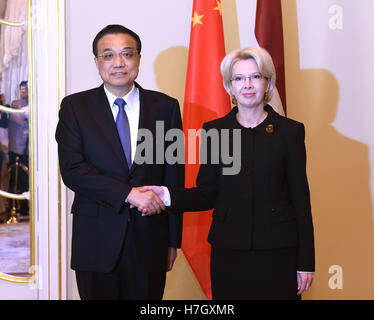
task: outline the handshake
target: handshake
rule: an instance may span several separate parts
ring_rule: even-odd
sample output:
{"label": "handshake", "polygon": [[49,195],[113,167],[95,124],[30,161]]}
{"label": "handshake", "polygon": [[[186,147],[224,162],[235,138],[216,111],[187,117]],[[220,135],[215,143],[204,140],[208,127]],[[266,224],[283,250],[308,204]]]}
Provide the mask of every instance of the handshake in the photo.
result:
{"label": "handshake", "polygon": [[164,189],[159,186],[145,186],[141,187],[133,187],[127,198],[127,202],[130,204],[130,208],[137,207],[140,212],[142,212],[142,216],[149,216],[153,215],[158,214],[165,210],[164,197]]}

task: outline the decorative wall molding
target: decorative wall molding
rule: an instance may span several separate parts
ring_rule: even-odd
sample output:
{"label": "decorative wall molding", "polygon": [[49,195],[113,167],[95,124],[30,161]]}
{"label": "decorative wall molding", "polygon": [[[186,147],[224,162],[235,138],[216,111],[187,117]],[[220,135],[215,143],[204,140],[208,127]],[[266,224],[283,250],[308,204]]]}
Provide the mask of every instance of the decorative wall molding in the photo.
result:
{"label": "decorative wall molding", "polygon": [[30,204],[33,208],[33,214],[30,221],[33,238],[31,242],[32,252],[30,272],[35,276],[25,283],[0,280],[0,299],[35,299],[50,300],[67,299],[67,267],[66,224],[66,189],[61,181],[58,164],[57,145],[54,139],[60,102],[65,94],[65,0],[50,1],[46,0],[28,0],[28,24],[29,86],[30,117],[30,167],[33,172],[30,176]]}
{"label": "decorative wall molding", "polygon": [[66,201],[64,201],[66,189],[61,182],[58,164],[57,144],[54,137],[58,118],[59,103],[65,94],[65,0],[50,1],[46,0],[31,0],[31,32],[30,36],[32,52],[32,76],[30,89],[32,93],[34,109],[32,116],[34,135],[33,139],[34,157],[34,203],[35,213],[34,217],[35,223],[35,265],[38,271],[35,286],[38,291],[38,299],[66,299],[66,277],[67,260],[66,247]]}

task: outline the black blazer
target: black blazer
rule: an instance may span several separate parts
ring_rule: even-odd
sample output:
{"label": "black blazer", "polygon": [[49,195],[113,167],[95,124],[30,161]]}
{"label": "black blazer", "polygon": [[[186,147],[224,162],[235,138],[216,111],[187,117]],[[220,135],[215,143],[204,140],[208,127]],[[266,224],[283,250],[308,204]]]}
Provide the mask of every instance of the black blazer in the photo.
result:
{"label": "black blazer", "polygon": [[297,247],[297,271],[314,271],[314,241],[309,190],[306,172],[306,154],[304,141],[305,133],[303,124],[279,115],[268,104],[265,108],[269,116],[256,128],[244,128],[236,120],[237,107],[224,117],[204,124],[204,130],[217,129],[230,129],[230,144],[232,153],[233,129],[239,129],[241,133],[241,169],[238,175],[223,175],[222,170],[225,166],[221,160],[216,164],[210,164],[211,146],[210,140],[201,146],[208,149],[208,164],[201,164],[196,183],[197,187],[190,189],[170,188],[172,210],[199,211],[214,208],[212,224],[209,232],[208,241],[215,247],[241,250],[254,249],[269,249],[291,247]]}
{"label": "black blazer", "polygon": [[[117,261],[130,219],[132,225],[138,260],[145,271],[166,271],[167,247],[181,247],[182,215],[175,216],[167,213],[142,218],[136,208],[130,209],[125,200],[132,187],[147,185],[163,185],[184,186],[184,166],[163,164],[133,164],[129,170],[109,103],[102,84],[101,87],[78,93],[65,97],[61,104],[60,117],[56,132],[61,174],[64,182],[75,194],[71,210],[73,214],[72,251],[71,265],[73,269],[100,272],[108,272],[113,269]],[[154,160],[156,156],[156,121],[163,121],[165,133],[170,128],[182,128],[179,105],[177,100],[161,93],[143,89],[138,84],[140,100],[140,110],[139,129],[144,128],[150,130],[153,136]],[[171,142],[165,142],[165,150]]]}

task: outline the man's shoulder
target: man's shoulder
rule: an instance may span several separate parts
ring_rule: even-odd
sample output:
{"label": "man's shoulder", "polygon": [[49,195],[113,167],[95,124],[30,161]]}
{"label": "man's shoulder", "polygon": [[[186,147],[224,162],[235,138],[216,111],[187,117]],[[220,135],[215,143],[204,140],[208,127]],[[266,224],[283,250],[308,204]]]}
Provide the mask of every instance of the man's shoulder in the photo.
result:
{"label": "man's shoulder", "polygon": [[164,101],[177,102],[177,99],[166,94],[162,92],[154,90],[149,89],[145,89],[141,87],[137,87],[139,88],[140,95],[143,95],[144,97],[152,99],[158,101]]}
{"label": "man's shoulder", "polygon": [[13,100],[11,104],[11,107],[14,108],[21,108],[25,106],[26,105],[24,100],[20,99],[16,99],[18,100]]}
{"label": "man's shoulder", "polygon": [[78,92],[68,95],[63,99],[66,100],[76,100],[85,99],[91,97],[91,96],[97,94],[101,89],[102,91],[101,87],[96,87],[98,88],[94,88]]}

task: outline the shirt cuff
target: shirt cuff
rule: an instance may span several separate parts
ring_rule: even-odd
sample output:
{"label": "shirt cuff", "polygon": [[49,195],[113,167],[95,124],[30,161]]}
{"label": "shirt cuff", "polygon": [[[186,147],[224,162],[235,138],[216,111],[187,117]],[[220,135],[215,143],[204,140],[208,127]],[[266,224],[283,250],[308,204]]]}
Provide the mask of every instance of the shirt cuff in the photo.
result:
{"label": "shirt cuff", "polygon": [[162,185],[163,192],[164,190],[164,195],[162,200],[163,200],[165,206],[170,207],[171,205],[171,198],[170,193],[167,187],[163,186]]}

